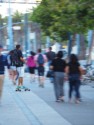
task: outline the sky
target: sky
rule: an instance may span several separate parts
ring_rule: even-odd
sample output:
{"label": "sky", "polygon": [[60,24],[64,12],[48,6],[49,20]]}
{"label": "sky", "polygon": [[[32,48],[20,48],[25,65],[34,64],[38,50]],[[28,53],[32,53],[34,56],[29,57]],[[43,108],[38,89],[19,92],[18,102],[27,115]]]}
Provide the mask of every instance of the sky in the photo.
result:
{"label": "sky", "polygon": [[[19,12],[24,13],[29,9],[33,9],[31,8],[36,7],[36,4],[18,4],[16,3],[12,4],[11,2],[10,6],[12,15],[15,11],[17,11],[18,9]],[[3,17],[8,16],[8,12],[9,8],[8,10],[9,6],[9,3],[0,3],[0,13],[2,16]],[[33,3],[34,3],[37,1],[35,0],[27,0]],[[19,2],[23,0],[17,0],[15,1],[19,1]],[[10,1],[11,1],[12,0],[10,0]]]}

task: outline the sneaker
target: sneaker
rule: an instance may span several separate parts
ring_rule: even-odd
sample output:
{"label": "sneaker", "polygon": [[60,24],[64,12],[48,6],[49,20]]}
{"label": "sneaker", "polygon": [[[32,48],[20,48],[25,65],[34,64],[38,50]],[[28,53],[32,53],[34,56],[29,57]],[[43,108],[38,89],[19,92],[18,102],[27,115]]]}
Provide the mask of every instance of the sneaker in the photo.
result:
{"label": "sneaker", "polygon": [[81,102],[78,100],[76,100],[75,103],[78,104]]}
{"label": "sneaker", "polygon": [[60,97],[59,100],[63,102],[64,102],[64,98],[62,97]]}
{"label": "sneaker", "polygon": [[61,100],[57,99],[56,102],[61,102]]}
{"label": "sneaker", "polygon": [[14,91],[21,91],[21,86],[17,86],[16,90]]}

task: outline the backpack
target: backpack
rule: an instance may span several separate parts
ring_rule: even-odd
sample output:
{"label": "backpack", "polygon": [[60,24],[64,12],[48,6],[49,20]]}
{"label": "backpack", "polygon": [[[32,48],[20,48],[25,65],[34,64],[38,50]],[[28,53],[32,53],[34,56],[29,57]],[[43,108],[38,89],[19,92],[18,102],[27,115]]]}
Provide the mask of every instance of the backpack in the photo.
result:
{"label": "backpack", "polygon": [[44,62],[44,58],[42,54],[39,54],[37,59],[37,63],[40,65],[43,65],[45,61]]}
{"label": "backpack", "polygon": [[21,62],[21,61],[18,54],[17,50],[16,49],[14,50],[13,51],[11,55],[11,59],[13,67],[14,66],[20,66]]}
{"label": "backpack", "polygon": [[32,67],[36,67],[36,62],[35,64],[34,58],[35,57],[31,56],[27,59],[27,66]]}

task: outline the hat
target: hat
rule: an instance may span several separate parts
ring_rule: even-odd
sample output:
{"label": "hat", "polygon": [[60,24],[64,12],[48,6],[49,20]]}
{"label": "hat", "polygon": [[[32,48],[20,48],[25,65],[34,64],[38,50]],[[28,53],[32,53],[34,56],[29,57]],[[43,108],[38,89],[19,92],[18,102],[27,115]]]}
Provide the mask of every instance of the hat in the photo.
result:
{"label": "hat", "polygon": [[2,44],[1,46],[0,44],[0,49],[3,48]]}

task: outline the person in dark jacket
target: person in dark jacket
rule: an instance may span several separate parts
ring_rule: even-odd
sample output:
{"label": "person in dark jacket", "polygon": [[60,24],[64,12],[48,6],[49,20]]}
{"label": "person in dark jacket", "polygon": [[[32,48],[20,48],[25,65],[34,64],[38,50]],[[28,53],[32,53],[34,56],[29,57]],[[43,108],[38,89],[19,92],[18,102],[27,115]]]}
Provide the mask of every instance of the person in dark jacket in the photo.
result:
{"label": "person in dark jacket", "polygon": [[[46,54],[48,62],[48,67],[50,68],[50,66],[52,62],[52,60],[56,57],[56,53],[52,51],[52,47],[49,47],[49,50]],[[54,80],[52,79],[54,78],[50,78],[51,83],[53,83]],[[50,70],[50,69],[49,69],[49,70]]]}
{"label": "person in dark jacket", "polygon": [[80,99],[80,95],[79,88],[81,83],[81,79],[80,81],[81,77],[83,71],[81,67],[79,61],[78,63],[78,59],[76,55],[75,54],[71,54],[70,57],[69,63],[67,64],[66,71],[67,75],[68,73],[69,85],[69,102],[72,102],[72,94],[74,90],[75,92],[75,102],[77,103],[81,102],[78,100]]}
{"label": "person in dark jacket", "polygon": [[0,45],[0,104],[1,102],[2,95],[3,89],[4,79],[5,67],[7,64],[7,58],[3,55],[1,54],[3,53],[1,53],[3,49],[2,45]]}
{"label": "person in dark jacket", "polygon": [[66,64],[65,60],[63,58],[62,60],[63,54],[63,52],[61,51],[59,51],[56,56],[56,58],[52,60],[51,67],[50,67],[54,72],[54,84],[53,82],[54,86],[54,89],[56,98],[56,102],[64,101],[64,75]]}
{"label": "person in dark jacket", "polygon": [[52,47],[49,47],[49,50],[46,54],[48,62],[49,67],[52,61],[56,56],[55,52],[52,51]]}

